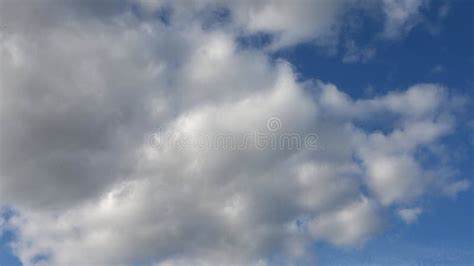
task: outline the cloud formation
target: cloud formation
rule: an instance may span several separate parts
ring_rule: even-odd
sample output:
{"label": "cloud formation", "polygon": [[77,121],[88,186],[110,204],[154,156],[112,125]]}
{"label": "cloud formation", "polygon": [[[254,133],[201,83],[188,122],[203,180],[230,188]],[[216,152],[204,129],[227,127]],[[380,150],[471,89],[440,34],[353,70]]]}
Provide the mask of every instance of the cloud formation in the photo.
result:
{"label": "cloud formation", "polygon": [[[374,98],[354,99],[332,84],[314,80],[303,82],[288,61],[270,58],[267,49],[240,49],[238,35],[265,32],[277,36],[270,49],[279,49],[302,42],[333,40],[340,18],[352,1],[303,1],[292,4],[287,1],[231,1],[227,2],[195,1],[189,6],[187,1],[137,1],[125,3],[112,1],[47,1],[40,3],[2,2],[2,31],[0,36],[2,100],[0,117],[2,126],[1,147],[0,205],[14,210],[12,217],[0,220],[0,230],[12,230],[17,236],[12,243],[13,251],[25,265],[101,264],[214,265],[230,263],[263,265],[275,262],[295,262],[311,258],[310,245],[315,241],[325,241],[337,246],[350,246],[362,243],[384,228],[384,212],[392,207],[411,206],[428,192],[452,195],[469,187],[469,182],[447,174],[450,165],[426,166],[419,157],[420,152],[426,153],[456,127],[453,111],[458,107],[448,89],[436,84],[418,84]],[[301,149],[185,150],[175,146],[156,148],[146,140],[158,130],[187,137],[225,133],[236,138],[253,131],[268,132],[267,119],[277,116],[282,126],[277,133],[318,134],[319,149]],[[214,8],[229,10],[230,23],[218,15],[218,26],[213,28],[203,26],[209,17],[202,14]],[[398,16],[387,23],[391,32],[406,25]],[[398,212],[407,222],[414,220],[419,213],[407,210]]]}

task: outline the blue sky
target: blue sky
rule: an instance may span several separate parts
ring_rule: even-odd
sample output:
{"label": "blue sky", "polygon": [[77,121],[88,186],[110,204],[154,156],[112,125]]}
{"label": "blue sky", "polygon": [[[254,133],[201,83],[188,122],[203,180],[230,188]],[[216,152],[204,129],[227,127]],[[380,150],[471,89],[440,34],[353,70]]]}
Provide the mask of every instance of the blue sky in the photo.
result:
{"label": "blue sky", "polygon": [[[370,190],[377,190],[365,183],[364,175],[356,171],[352,175],[360,177],[362,181],[357,181],[359,194],[364,196],[362,201],[373,207],[377,213],[373,220],[379,219],[384,221],[380,227],[367,228],[363,225],[357,239],[345,238],[345,236],[335,237],[326,235],[326,232],[334,229],[316,221],[319,214],[334,207],[329,203],[327,209],[323,208],[314,213],[301,213],[301,208],[292,206],[296,204],[292,201],[296,197],[293,194],[275,198],[282,202],[282,211],[269,214],[269,216],[261,219],[253,225],[250,218],[238,228],[243,228],[242,232],[261,232],[252,230],[262,225],[269,225],[269,229],[282,225],[278,222],[281,216],[288,215],[292,217],[309,216],[316,219],[314,227],[311,227],[311,222],[306,225],[313,238],[307,248],[318,264],[317,265],[472,265],[474,263],[474,192],[472,188],[474,175],[474,1],[466,0],[441,1],[441,0],[428,1],[430,6],[421,10],[423,20],[414,24],[407,32],[392,39],[380,36],[386,26],[380,20],[379,15],[367,15],[366,13],[347,13],[345,20],[354,19],[358,26],[342,26],[342,29],[338,29],[337,41],[330,45],[318,43],[299,31],[299,28],[282,26],[283,37],[277,41],[271,40],[276,37],[264,31],[268,28],[271,32],[273,26],[235,26],[229,16],[240,11],[239,7],[222,8],[220,4],[210,19],[203,10],[192,15],[204,21],[201,21],[203,30],[187,29],[187,13],[180,13],[179,8],[168,4],[154,9],[151,16],[145,8],[136,3],[126,7],[105,5],[84,9],[83,13],[73,15],[73,26],[76,18],[78,27],[72,29],[80,31],[78,39],[70,38],[78,43],[78,48],[71,48],[73,51],[79,51],[76,55],[79,59],[83,54],[86,57],[95,54],[89,52],[94,51],[100,57],[103,54],[109,56],[108,51],[120,51],[126,55],[124,60],[131,65],[118,66],[119,64],[113,64],[118,57],[107,57],[95,66],[96,73],[105,73],[104,75],[111,78],[97,84],[114,87],[112,93],[108,89],[100,97],[106,100],[100,103],[106,105],[112,102],[111,108],[99,107],[96,111],[94,103],[91,104],[92,108],[82,108],[90,102],[81,102],[83,95],[71,93],[71,103],[69,104],[80,109],[72,109],[70,114],[66,108],[64,112],[69,115],[64,117],[55,114],[32,116],[37,120],[29,120],[34,126],[24,126],[35,134],[44,134],[50,138],[39,138],[40,140],[50,139],[52,136],[65,142],[60,142],[59,150],[66,149],[58,158],[58,164],[44,162],[36,157],[31,164],[33,170],[18,171],[19,179],[24,177],[19,174],[37,172],[42,183],[35,183],[32,181],[30,186],[38,188],[29,193],[27,188],[21,187],[24,180],[17,186],[12,183],[0,180],[0,186],[5,182],[5,190],[0,190],[6,195],[4,198],[0,197],[0,207],[4,208],[1,213],[7,223],[18,212],[18,217],[23,217],[24,220],[19,220],[13,226],[16,230],[12,230],[12,226],[3,228],[0,220],[0,265],[22,265],[19,258],[14,255],[9,245],[14,243],[34,243],[31,254],[23,247],[23,256],[34,265],[40,257],[53,265],[61,262],[71,262],[68,259],[76,255],[75,251],[88,246],[82,242],[75,242],[76,231],[84,234],[97,231],[96,235],[103,232],[101,221],[127,220],[123,224],[110,225],[111,230],[124,229],[128,233],[126,238],[118,238],[116,247],[104,248],[104,254],[125,252],[123,258],[127,264],[145,263],[156,261],[160,262],[177,257],[182,263],[195,263],[197,258],[206,261],[208,254],[202,255],[196,247],[202,245],[211,249],[216,246],[207,242],[216,242],[223,240],[211,232],[221,232],[222,234],[241,229],[222,229],[227,227],[214,225],[214,220],[206,220],[209,213],[211,217],[216,213],[200,212],[199,207],[195,210],[190,206],[194,203],[186,204],[188,198],[179,198],[174,194],[189,193],[190,197],[196,197],[196,206],[211,206],[209,202],[227,202],[227,197],[221,198],[224,192],[215,195],[216,199],[209,199],[199,193],[185,192],[172,186],[169,191],[177,193],[166,194],[166,192],[148,190],[147,186],[136,185],[132,182],[130,191],[136,191],[137,195],[148,195],[148,198],[154,198],[151,195],[165,193],[163,201],[172,208],[188,210],[189,215],[177,214],[175,218],[169,218],[185,235],[171,240],[169,247],[159,241],[171,234],[164,233],[164,235],[156,238],[145,238],[140,242],[141,237],[127,231],[129,224],[140,226],[143,223],[143,228],[155,228],[152,225],[162,226],[160,218],[142,214],[142,206],[145,210],[154,210],[152,213],[162,212],[161,201],[153,204],[147,201],[136,203],[133,200],[144,200],[136,196],[130,198],[131,206],[138,206],[137,211],[119,208],[102,212],[102,207],[90,207],[91,206],[104,206],[106,197],[114,197],[113,195],[128,195],[128,190],[122,188],[121,180],[128,180],[127,174],[134,173],[135,167],[128,168],[128,162],[137,162],[127,156],[136,151],[129,147],[141,142],[130,137],[126,142],[122,140],[130,136],[136,137],[141,132],[150,129],[150,122],[139,115],[146,104],[141,104],[157,95],[153,94],[157,90],[155,87],[164,84],[176,92],[169,92],[168,88],[159,93],[157,99],[160,99],[160,96],[170,100],[164,108],[169,108],[170,111],[161,116],[167,117],[160,121],[163,125],[174,125],[179,131],[179,125],[183,125],[184,122],[174,124],[171,123],[176,119],[176,121],[189,121],[196,117],[191,115],[196,112],[197,121],[200,119],[206,119],[208,110],[213,110],[212,112],[228,114],[230,118],[236,109],[226,107],[238,97],[236,92],[227,92],[223,97],[218,89],[210,89],[210,92],[205,91],[208,87],[221,85],[221,76],[228,79],[232,84],[234,76],[226,72],[218,74],[216,77],[207,72],[198,73],[204,77],[211,77],[209,83],[206,80],[191,80],[176,78],[189,69],[186,64],[196,62],[192,60],[200,60],[202,54],[208,53],[213,60],[224,54],[227,61],[236,64],[239,83],[243,80],[245,85],[260,87],[262,84],[275,84],[274,78],[287,72],[280,72],[274,67],[282,60],[290,64],[293,72],[289,75],[295,79],[296,87],[307,81],[335,84],[339,93],[347,95],[350,99],[381,99],[390,92],[403,94],[413,84],[434,83],[436,86],[447,87],[449,96],[463,102],[462,107],[453,111],[456,122],[451,133],[444,135],[434,142],[436,147],[442,147],[442,154],[429,154],[424,157],[424,150],[418,148],[413,160],[429,169],[441,169],[449,172],[453,180],[466,180],[471,183],[471,188],[450,196],[442,195],[434,189],[430,191],[431,185],[421,196],[417,194],[414,199],[408,202],[395,200],[386,205],[382,196]],[[65,69],[64,80],[54,75],[54,78],[47,78],[52,73],[62,73],[54,68],[74,66],[76,57],[68,61],[65,59],[56,66],[55,63],[46,62],[52,70],[43,73],[37,62],[41,59],[51,58],[46,48],[44,54],[34,53],[39,56],[30,60],[37,60],[32,63],[34,75],[11,75],[12,79],[4,82],[14,88],[15,86],[29,86],[26,81],[37,82],[39,84],[53,84],[52,86],[66,82],[81,84],[91,82],[91,87],[101,78],[94,74],[74,73],[69,75]],[[232,157],[231,163],[226,163],[220,156],[206,153],[198,158],[214,158],[215,164],[201,166],[205,172],[208,166],[210,175],[217,173],[224,177],[225,173],[233,173],[235,165],[241,164],[249,170],[237,176],[241,178],[263,175],[262,173],[286,172],[277,166],[262,169],[276,160],[271,156],[268,158],[247,156],[256,160],[255,166],[240,157]],[[292,238],[283,238],[280,234],[254,239],[255,243],[262,244],[254,250],[245,249],[242,252],[249,260],[242,260],[242,263],[249,263],[255,259],[264,258],[271,263],[287,265],[288,260],[271,260],[279,256],[284,248],[269,243],[269,239],[274,239],[278,242],[294,240]],[[276,111],[285,123],[297,127],[305,121],[311,121],[311,114],[306,117],[306,108],[313,110],[305,103],[288,103],[291,108],[285,109],[285,105]],[[26,40],[36,38],[37,35],[28,31],[22,23],[28,25],[38,20],[38,33],[52,25],[55,30],[56,24],[43,18],[31,18],[31,21],[22,17],[18,21],[19,26],[9,17],[5,20],[8,26],[18,30],[18,36],[24,34]],[[81,30],[89,31],[94,24],[87,24],[85,21],[90,16],[109,16],[109,12],[127,13],[122,9],[131,8],[132,19],[127,15],[117,15],[117,21],[123,19],[122,24],[114,24],[113,19],[107,20],[103,25],[101,21],[96,31],[90,31],[95,34],[98,32],[97,43],[92,43],[91,38],[82,38],[89,35]],[[120,25],[132,25],[142,20],[158,21],[164,25],[159,30],[143,27],[140,30],[153,32],[152,37],[134,33],[135,26],[128,28],[130,34],[126,39],[112,34],[122,30]],[[387,116],[387,122],[368,122],[369,124],[358,124],[344,116],[337,118],[346,121],[345,119],[369,136],[373,129],[380,129],[387,134],[392,129],[400,125],[392,124]],[[40,240],[47,244],[48,234],[58,234],[58,239],[70,241],[71,246],[77,247],[75,250],[66,250],[65,252],[71,252],[63,256],[59,254],[62,250],[60,245],[47,246],[46,250],[41,246]],[[245,52],[254,50],[258,51],[250,56],[254,56],[255,62],[266,62],[265,59],[273,63],[253,63],[265,65],[261,68],[247,62],[252,60],[232,50],[231,55],[227,55],[228,40],[236,40],[236,46]],[[201,160],[196,159],[178,168],[173,164],[162,166],[160,160],[157,164],[167,173],[165,174],[185,178],[190,173],[181,170]],[[346,45],[353,43],[356,51],[367,49],[374,52],[365,59],[357,59],[348,63],[343,56],[351,51]],[[403,208],[422,207],[422,213],[415,217],[413,222],[405,222],[397,214]],[[127,246],[127,241],[130,241],[129,245],[150,245],[163,250],[163,255],[154,255],[153,250],[145,248],[130,253],[122,251],[121,245]],[[153,71],[147,57],[153,58],[151,61],[166,61],[161,68],[157,67],[156,73],[166,73],[158,78],[147,80],[150,77],[146,75],[140,76],[142,72]],[[97,160],[90,165],[86,163],[72,166],[69,163],[69,157],[76,161],[82,159],[82,148],[76,149],[80,145],[85,146],[84,151]],[[326,85],[309,86],[304,88],[308,98],[319,97],[326,91]],[[28,232],[39,230],[26,222],[30,218],[32,223],[48,223],[48,221],[60,221],[41,233],[28,235]],[[119,48],[101,49],[103,44],[100,38],[118,40],[128,44]],[[30,154],[49,154],[56,150],[45,144],[34,144],[39,146],[27,150]],[[246,200],[260,199],[251,206],[266,206],[272,197],[251,195],[245,199],[245,193],[239,198]],[[137,159],[138,163],[135,165],[147,165],[146,175],[141,172],[135,175],[145,175],[146,178],[138,178],[138,180],[149,180],[147,175],[161,176],[160,171]],[[221,61],[213,61],[208,64],[197,61],[198,69],[226,68],[228,63],[220,65]],[[20,146],[7,146],[8,151],[1,154],[3,155],[10,151],[12,158],[27,158],[19,152]],[[59,28],[57,35],[51,34],[51,39],[38,38],[38,47],[65,34]],[[71,224],[72,237],[61,231],[63,228],[60,225],[68,225],[75,218],[83,223]],[[303,122],[292,124],[293,120],[299,120],[291,116],[292,110],[296,106],[302,110],[300,116]],[[276,182],[275,188],[263,186],[257,192],[270,190],[269,196],[281,191]],[[87,181],[63,181],[64,175],[78,176]],[[128,211],[138,217],[130,221],[119,215]],[[119,110],[120,116],[111,118],[102,114],[114,113],[108,110]],[[221,264],[229,261],[228,250],[222,250],[224,260],[218,260]],[[160,37],[153,36],[153,34],[165,36],[163,39],[170,38],[170,43],[160,43]],[[127,133],[119,136],[111,135],[108,129]],[[26,55],[30,48],[18,41],[19,51],[24,47]],[[345,130],[340,124],[330,124],[335,130]],[[4,168],[13,179],[18,172]],[[300,99],[300,94],[288,94],[289,99]],[[143,92],[137,87],[151,86],[152,90]],[[93,218],[80,220],[84,214],[92,213]],[[370,168],[369,162],[363,162],[361,169]],[[207,51],[207,43],[213,44],[216,39],[216,45]],[[364,155],[357,159],[356,164],[360,161],[369,160]],[[179,160],[186,160],[187,157],[181,154],[176,155]],[[59,145],[53,140],[45,141],[52,146]],[[188,219],[193,220],[192,226],[181,221]],[[204,49],[196,57],[193,53],[194,50]],[[39,126],[36,128],[36,121],[40,124],[44,120],[46,127]],[[174,34],[174,31],[179,31],[186,28],[184,34]],[[441,15],[441,9],[446,7],[447,15]],[[190,236],[189,243],[178,242]],[[94,181],[94,176],[101,175],[101,181]],[[211,187],[203,188],[203,191],[215,189],[214,184]],[[89,44],[92,50],[80,50]],[[69,95],[65,93],[62,99],[69,101]],[[252,73],[264,76],[262,79],[254,77]],[[322,100],[316,100],[316,105],[324,105]],[[276,154],[276,158],[288,156],[287,154]],[[76,136],[74,134],[79,131],[86,136]],[[354,196],[353,202],[359,202],[359,196]],[[119,27],[110,29],[106,25],[109,24]],[[187,120],[178,120],[181,117],[191,117]],[[94,144],[81,144],[81,141],[87,141]],[[11,93],[14,97],[28,97]],[[262,108],[262,113],[273,106]],[[124,201],[117,205],[129,206]],[[328,211],[328,217],[333,217],[332,211]],[[128,93],[128,90],[135,90],[136,94]],[[241,69],[249,66],[250,72]],[[73,135],[73,137],[63,137],[63,134]],[[176,154],[166,154],[168,159]],[[143,78],[136,79],[130,73]],[[438,112],[442,112],[444,106],[439,107]],[[367,216],[372,216],[373,212],[369,210]],[[64,220],[55,220],[57,217],[64,217]],[[323,228],[322,232],[311,228]],[[112,259],[106,263],[118,263]],[[211,178],[207,182],[210,184],[215,181]],[[120,72],[122,66],[127,74]],[[244,120],[253,115],[242,116]],[[92,126],[83,121],[92,121]],[[211,264],[216,262],[211,255]],[[292,35],[293,31],[303,35]],[[53,128],[50,133],[45,127]],[[126,156],[118,156],[117,154],[126,153]],[[247,185],[235,186],[241,189]],[[53,17],[58,21],[62,16]],[[68,14],[68,6],[63,13]],[[12,39],[11,43],[22,39]],[[49,93],[47,89],[39,93]],[[105,146],[105,150],[95,150]],[[207,232],[205,236],[197,232]],[[303,260],[295,260],[304,265]],[[191,176],[200,176],[196,173],[192,173]],[[123,90],[114,88],[127,87]],[[69,147],[74,147],[72,154]],[[20,82],[23,76],[25,83]],[[204,125],[215,125],[210,122]],[[219,31],[224,29],[225,35]],[[144,51],[145,57],[139,53]],[[103,129],[96,132],[95,128]],[[5,192],[8,187],[10,194]],[[244,88],[242,93],[248,93]],[[271,96],[265,96],[271,101]],[[315,158],[322,155],[312,155]],[[258,213],[268,213],[260,210]],[[122,97],[130,100],[121,100]],[[324,132],[321,135],[324,141]],[[12,169],[21,168],[12,166]],[[77,186],[77,195],[74,192]],[[22,10],[13,8],[14,11]],[[113,157],[107,154],[113,153]],[[6,163],[2,162],[2,168]],[[73,185],[67,186],[68,182]],[[106,66],[104,70],[100,68]]]}
{"label": "blue sky", "polygon": [[[473,129],[468,124],[473,122],[474,105],[472,104],[474,79],[473,71],[474,67],[474,2],[469,1],[452,1],[450,13],[442,24],[440,32],[434,35],[421,27],[415,28],[404,40],[391,43],[383,43],[376,47],[380,50],[375,59],[365,63],[346,64],[341,61],[339,56],[324,56],[310,45],[306,44],[279,53],[275,56],[283,56],[295,65],[304,78],[316,78],[335,83],[353,97],[366,97],[372,93],[383,93],[386,89],[403,88],[414,83],[440,83],[463,95],[471,101],[463,117],[466,121],[457,128],[456,133],[445,140],[450,146],[453,157],[457,154],[463,154],[455,159],[460,175],[465,176],[472,180],[474,169]],[[434,198],[427,200],[429,211],[414,224],[406,226],[402,224],[390,226],[385,233],[376,237],[364,246],[354,249],[341,250],[330,245],[322,245],[324,252],[320,252],[322,265],[472,265],[474,261],[474,194],[471,188],[454,199]],[[373,38],[374,32],[363,32]],[[440,71],[435,71],[437,66],[441,66]],[[314,248],[320,250],[320,245]],[[363,42],[371,40],[367,38]]]}

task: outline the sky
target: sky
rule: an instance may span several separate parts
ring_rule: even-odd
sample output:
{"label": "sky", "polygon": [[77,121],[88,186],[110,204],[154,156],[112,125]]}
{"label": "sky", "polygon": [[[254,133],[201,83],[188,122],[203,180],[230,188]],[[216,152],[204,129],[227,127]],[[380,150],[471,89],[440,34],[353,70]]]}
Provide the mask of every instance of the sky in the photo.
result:
{"label": "sky", "polygon": [[204,0],[186,1],[150,0],[91,1],[53,0],[31,1],[0,0],[0,121],[0,265],[432,265],[474,265],[474,193],[472,187],[474,159],[474,2],[469,0],[447,0],[227,1]]}

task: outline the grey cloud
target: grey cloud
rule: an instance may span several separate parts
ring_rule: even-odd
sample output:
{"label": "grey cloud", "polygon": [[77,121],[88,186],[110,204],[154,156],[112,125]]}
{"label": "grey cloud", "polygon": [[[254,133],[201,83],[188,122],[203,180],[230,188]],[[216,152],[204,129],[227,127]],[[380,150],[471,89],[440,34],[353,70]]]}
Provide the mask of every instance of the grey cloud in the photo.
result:
{"label": "grey cloud", "polygon": [[[288,263],[311,257],[308,249],[314,241],[326,241],[339,247],[361,244],[383,228],[383,210],[418,199],[434,185],[451,196],[468,187],[466,181],[440,177],[422,166],[414,154],[416,148],[433,145],[453,129],[452,101],[444,88],[434,84],[422,84],[372,99],[353,99],[333,85],[316,82],[309,84],[300,82],[291,65],[283,60],[271,61],[265,50],[237,50],[234,32],[219,28],[210,30],[191,24],[197,19],[191,15],[208,2],[196,3],[194,8],[183,9],[185,2],[176,2],[171,25],[160,23],[148,16],[164,3],[160,1],[139,1],[149,13],[146,17],[137,16],[121,3],[107,1],[98,9],[89,2],[50,3],[26,5],[3,2],[7,29],[0,35],[2,99],[0,204],[15,209],[15,214],[0,226],[16,233],[12,248],[25,265],[35,265],[34,259],[43,255],[48,265],[87,263],[120,264],[195,264],[210,265],[234,263],[264,265],[276,257]],[[224,132],[236,138],[252,130],[269,131],[266,124],[269,117],[281,118],[282,128],[279,132],[318,133],[320,149],[282,150],[184,150],[174,146],[161,149],[149,145],[146,139],[157,130],[186,137],[202,134],[211,136]],[[332,25],[340,3],[326,3],[328,15],[315,25],[295,30],[302,23],[307,23],[318,3],[288,7],[284,2],[263,2],[254,5],[244,2],[228,3],[238,25],[251,32],[260,30],[281,32],[280,47],[323,36],[328,25]],[[356,121],[368,121],[377,112],[393,113],[398,119],[390,122],[390,132],[371,131],[357,125]],[[278,23],[269,23],[261,18],[276,18]],[[46,17],[48,6],[57,10]]]}

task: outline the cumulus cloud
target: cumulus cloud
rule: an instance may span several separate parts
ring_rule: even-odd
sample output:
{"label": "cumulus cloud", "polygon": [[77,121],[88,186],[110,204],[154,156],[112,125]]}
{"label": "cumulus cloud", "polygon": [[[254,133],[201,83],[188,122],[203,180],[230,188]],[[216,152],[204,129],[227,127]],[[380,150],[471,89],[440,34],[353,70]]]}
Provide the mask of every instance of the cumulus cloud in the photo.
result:
{"label": "cumulus cloud", "polygon": [[330,41],[334,36],[335,29],[339,26],[337,19],[344,10],[349,1],[303,1],[291,2],[281,0],[277,1],[233,1],[236,20],[243,25],[250,32],[258,32],[262,31],[277,34],[277,41],[273,45],[275,48],[288,46],[300,42],[312,40],[318,40],[323,43]]}
{"label": "cumulus cloud", "polygon": [[[232,24],[210,29],[201,26],[203,12],[217,3],[196,0],[188,10],[185,2],[151,1],[126,2],[96,1],[51,1],[40,3],[20,4],[9,1],[2,1],[2,31],[0,37],[2,100],[0,118],[2,126],[1,145],[0,205],[13,209],[13,216],[0,221],[16,235],[11,247],[24,265],[105,264],[192,265],[246,264],[265,265],[274,262],[292,262],[311,257],[309,250],[313,241],[325,241],[337,246],[359,245],[383,228],[383,210],[418,199],[431,189],[453,195],[467,188],[466,181],[443,176],[420,162],[416,152],[437,142],[451,132],[456,122],[452,112],[455,107],[448,89],[436,84],[421,84],[370,99],[353,99],[334,85],[315,81],[302,82],[289,62],[282,59],[273,60],[263,49],[239,49],[237,42],[238,28],[251,33],[269,31],[279,36],[273,47],[283,47],[311,39],[326,38],[346,2],[332,1],[299,2],[293,6],[287,1],[254,2],[234,1],[220,3],[219,7],[229,9]],[[300,137],[317,134],[317,147],[291,147],[261,149],[253,143],[240,149],[219,146],[213,150],[198,146],[154,145],[148,140],[158,132],[187,140],[224,135],[237,140],[256,132],[276,139],[295,132]],[[161,20],[157,14],[164,7],[170,8],[171,23]],[[269,127],[268,118],[278,118],[278,128]],[[380,114],[386,114],[389,120],[380,122]],[[385,132],[369,126],[389,127]]]}
{"label": "cumulus cloud", "polygon": [[311,232],[317,239],[319,238],[324,239],[335,245],[345,245],[352,244],[355,242],[364,240],[378,230],[381,222],[376,210],[376,206],[366,198],[362,198],[362,199],[342,208],[344,209],[337,210],[311,222],[310,227]]}

